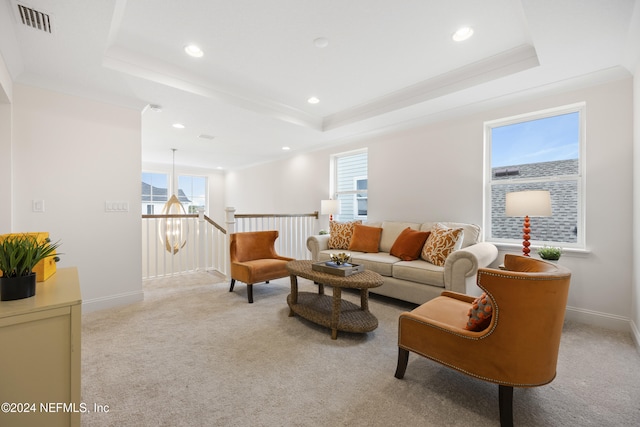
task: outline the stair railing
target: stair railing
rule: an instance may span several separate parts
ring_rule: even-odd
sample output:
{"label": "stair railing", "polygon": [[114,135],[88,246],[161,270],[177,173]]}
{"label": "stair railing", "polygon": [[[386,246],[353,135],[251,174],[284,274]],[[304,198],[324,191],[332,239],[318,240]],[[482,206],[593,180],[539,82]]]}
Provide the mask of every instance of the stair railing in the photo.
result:
{"label": "stair railing", "polygon": [[[197,214],[173,215],[142,215],[143,224],[142,231],[142,255],[143,279],[156,278],[200,271],[214,271],[228,277],[229,267],[228,235],[234,232],[278,230],[280,236],[276,241],[276,250],[280,255],[300,259],[310,259],[311,255],[306,247],[307,237],[315,233],[318,225],[318,212],[303,214],[236,214],[234,208],[226,208],[226,229],[221,226],[207,216],[201,211]],[[185,245],[174,253],[166,249],[164,238],[161,234],[161,223],[169,219],[179,220],[187,235]]]}

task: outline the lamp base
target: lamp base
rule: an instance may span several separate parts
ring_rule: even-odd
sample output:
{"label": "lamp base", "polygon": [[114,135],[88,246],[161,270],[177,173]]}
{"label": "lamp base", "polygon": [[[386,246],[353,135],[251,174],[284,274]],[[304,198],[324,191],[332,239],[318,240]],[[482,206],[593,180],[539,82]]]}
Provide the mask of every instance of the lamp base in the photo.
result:
{"label": "lamp base", "polygon": [[523,246],[522,253],[523,251],[523,256],[525,256],[529,257],[530,250],[529,245],[530,247],[530,236],[529,234],[531,230],[530,227],[530,221],[528,216],[525,216],[524,223],[522,231],[523,231],[523,243],[522,241]]}

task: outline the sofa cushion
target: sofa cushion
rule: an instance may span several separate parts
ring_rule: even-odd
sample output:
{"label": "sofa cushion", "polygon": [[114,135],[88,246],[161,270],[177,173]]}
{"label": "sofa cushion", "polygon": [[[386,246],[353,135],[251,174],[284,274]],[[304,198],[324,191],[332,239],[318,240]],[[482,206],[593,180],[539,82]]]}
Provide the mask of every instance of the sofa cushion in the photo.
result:
{"label": "sofa cushion", "polygon": [[469,319],[465,327],[467,329],[473,331],[481,331],[485,329],[489,326],[492,317],[493,307],[490,299],[484,291],[480,296],[473,301],[468,313]]}
{"label": "sofa cushion", "polygon": [[385,252],[390,253],[391,248],[399,235],[403,230],[407,228],[411,228],[417,230],[421,229],[419,223],[406,222],[390,221],[382,221],[382,229],[383,229],[380,242],[380,252]]}
{"label": "sofa cushion", "polygon": [[429,285],[438,286],[444,288],[444,267],[437,266],[420,259],[419,260],[409,261],[400,261],[393,265],[393,269],[392,274],[394,278]]}
{"label": "sofa cushion", "polygon": [[342,223],[334,221],[330,221],[330,236],[328,246],[331,249],[348,249],[350,244],[353,232],[354,226],[363,222],[357,219],[357,221],[347,222]]}
{"label": "sofa cushion", "polygon": [[403,230],[397,238],[390,250],[390,254],[399,258],[404,261],[417,260],[420,256],[423,247],[431,231],[424,231],[414,230],[408,227]]}
{"label": "sofa cushion", "polygon": [[461,246],[458,242],[459,238],[461,240],[463,236],[463,228],[449,228],[439,223],[432,228],[431,233],[427,239],[421,254],[421,257],[426,261],[438,266],[443,266],[449,254],[456,249],[456,245]]}
{"label": "sofa cushion", "polygon": [[353,233],[350,244],[348,249],[351,251],[355,251],[371,253],[378,253],[380,239],[382,228],[368,226],[360,224],[354,224]]}
{"label": "sofa cushion", "polygon": [[363,265],[366,270],[373,271],[383,276],[392,277],[393,268],[394,264],[398,262],[398,258],[384,252],[374,253],[365,253],[359,252],[355,253],[351,253],[352,258],[351,259],[352,263]]}
{"label": "sofa cushion", "polygon": [[461,248],[465,248],[479,242],[481,230],[480,227],[474,224],[463,223],[453,222],[426,222],[421,225],[419,229],[422,231],[430,231],[435,225],[439,223],[447,227],[452,228],[463,228],[464,234],[462,241]]}

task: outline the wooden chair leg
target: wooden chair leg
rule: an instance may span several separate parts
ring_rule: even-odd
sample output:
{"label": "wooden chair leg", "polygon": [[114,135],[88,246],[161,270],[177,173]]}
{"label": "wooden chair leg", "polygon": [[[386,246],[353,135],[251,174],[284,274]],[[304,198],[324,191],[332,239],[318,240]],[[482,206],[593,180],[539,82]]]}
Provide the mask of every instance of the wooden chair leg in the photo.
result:
{"label": "wooden chair leg", "polygon": [[499,401],[500,423],[500,427],[513,427],[513,387],[503,385],[499,385]]}
{"label": "wooden chair leg", "polygon": [[247,291],[248,301],[249,303],[253,303],[253,285],[251,284],[247,284]]}
{"label": "wooden chair leg", "polygon": [[231,279],[229,292],[232,292],[234,288],[235,283],[235,279]]}
{"label": "wooden chair leg", "polygon": [[407,367],[409,354],[409,351],[405,349],[398,347],[398,353],[397,368],[395,373],[395,377],[399,379],[403,378]]}

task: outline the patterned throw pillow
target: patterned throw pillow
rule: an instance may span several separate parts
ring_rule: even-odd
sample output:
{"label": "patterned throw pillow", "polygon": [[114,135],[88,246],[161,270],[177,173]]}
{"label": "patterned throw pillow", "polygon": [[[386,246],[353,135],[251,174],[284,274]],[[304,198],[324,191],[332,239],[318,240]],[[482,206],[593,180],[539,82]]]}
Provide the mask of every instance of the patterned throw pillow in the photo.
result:
{"label": "patterned throw pillow", "polygon": [[488,327],[492,317],[493,307],[490,299],[485,292],[479,297],[474,300],[468,313],[469,319],[465,328],[472,331],[482,331]]}
{"label": "patterned throw pillow", "polygon": [[343,223],[332,221],[330,221],[330,236],[328,244],[329,249],[344,249],[348,250],[351,240],[353,234],[354,226],[363,222],[358,220],[356,221]]}
{"label": "patterned throw pillow", "polygon": [[450,253],[454,251],[459,240],[462,240],[463,232],[463,228],[451,229],[439,223],[432,228],[431,233],[427,239],[422,251],[421,256],[424,260],[438,266],[443,266]]}

